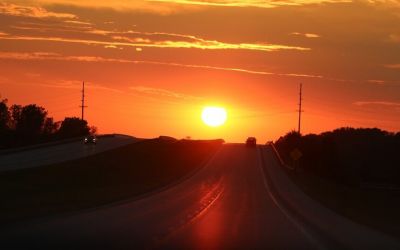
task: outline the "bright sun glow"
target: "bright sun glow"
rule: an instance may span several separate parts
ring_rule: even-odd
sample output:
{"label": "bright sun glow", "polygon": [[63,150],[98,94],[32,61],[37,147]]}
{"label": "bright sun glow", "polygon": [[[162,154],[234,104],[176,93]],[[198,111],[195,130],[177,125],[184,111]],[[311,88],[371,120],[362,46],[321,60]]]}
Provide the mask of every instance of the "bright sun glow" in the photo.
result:
{"label": "bright sun glow", "polygon": [[218,107],[205,107],[202,112],[202,119],[205,124],[212,127],[217,127],[223,125],[226,121],[227,117],[227,113],[225,109],[226,108]]}

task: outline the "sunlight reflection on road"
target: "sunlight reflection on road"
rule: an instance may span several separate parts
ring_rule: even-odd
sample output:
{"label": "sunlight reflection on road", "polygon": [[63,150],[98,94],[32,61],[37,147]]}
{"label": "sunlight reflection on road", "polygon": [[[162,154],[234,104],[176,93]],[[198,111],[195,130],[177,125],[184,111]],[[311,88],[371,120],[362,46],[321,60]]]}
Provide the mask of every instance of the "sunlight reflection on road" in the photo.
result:
{"label": "sunlight reflection on road", "polygon": [[[161,247],[172,238],[187,227],[192,224],[204,214],[212,207],[215,202],[217,202],[223,193],[224,189],[224,178],[220,176],[214,176],[214,178],[209,179],[201,184],[198,194],[199,197],[197,198],[198,202],[196,206],[189,210],[182,213],[180,221],[178,225],[174,227],[170,227],[167,234],[163,236],[154,237],[155,248]],[[204,245],[199,242],[199,246]],[[211,224],[207,224],[207,226],[212,226]]]}

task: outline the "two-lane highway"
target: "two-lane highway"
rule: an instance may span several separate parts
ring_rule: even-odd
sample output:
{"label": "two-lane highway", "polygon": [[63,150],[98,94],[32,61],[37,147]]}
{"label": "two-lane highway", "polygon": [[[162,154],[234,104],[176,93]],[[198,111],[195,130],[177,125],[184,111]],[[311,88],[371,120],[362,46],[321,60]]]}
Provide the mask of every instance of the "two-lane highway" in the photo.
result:
{"label": "two-lane highway", "polygon": [[302,248],[312,249],[316,247],[313,240],[308,239],[309,235],[305,235],[298,226],[279,209],[273,200],[272,195],[265,184],[265,179],[258,150],[254,148],[249,148],[242,145],[230,145],[225,147],[227,155],[215,161],[212,167],[224,169],[225,178],[222,192],[219,198],[207,212],[178,233],[167,242],[165,246],[182,247],[189,249],[209,249],[244,248],[250,249],[259,248],[285,249]]}
{"label": "two-lane highway", "polygon": [[17,225],[0,232],[0,248],[29,248],[74,249],[78,248],[93,249],[105,248],[120,249],[150,248],[220,249],[235,248],[252,248],[297,249],[302,248],[313,249],[317,246],[313,240],[295,221],[277,206],[265,184],[265,178],[261,163],[259,148],[249,148],[240,144],[229,144],[223,146],[204,168],[187,180],[169,189],[143,199],[86,211],[80,213],[37,220]]}

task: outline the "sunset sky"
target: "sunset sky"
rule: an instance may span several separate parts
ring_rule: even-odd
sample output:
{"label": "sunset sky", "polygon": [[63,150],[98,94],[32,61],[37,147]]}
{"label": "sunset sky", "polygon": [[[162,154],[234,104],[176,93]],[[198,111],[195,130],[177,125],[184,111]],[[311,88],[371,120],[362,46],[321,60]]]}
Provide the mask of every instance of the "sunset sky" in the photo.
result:
{"label": "sunset sky", "polygon": [[[316,133],[343,126],[364,127],[377,127],[391,131],[400,131],[400,0],[183,0],[120,0],[114,1],[78,0],[0,1],[0,96],[9,100],[9,104],[24,104],[35,103],[46,108],[57,121],[67,116],[80,116],[81,82],[87,82],[87,121],[99,128],[100,133],[123,133],[141,137],[168,135],[180,138],[187,136],[194,138],[223,138],[232,142],[242,142],[249,136],[257,137],[260,143],[272,140],[297,127],[298,85],[303,82],[304,98],[303,133]],[[222,106],[228,111],[227,124],[217,128],[208,127],[201,121],[201,111],[204,106]]]}

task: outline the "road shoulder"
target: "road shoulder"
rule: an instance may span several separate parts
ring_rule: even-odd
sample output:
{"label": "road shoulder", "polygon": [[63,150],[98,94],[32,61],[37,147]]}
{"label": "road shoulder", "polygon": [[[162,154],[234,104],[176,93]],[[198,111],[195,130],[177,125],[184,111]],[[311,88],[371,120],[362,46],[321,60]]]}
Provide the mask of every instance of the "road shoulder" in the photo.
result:
{"label": "road shoulder", "polygon": [[264,169],[266,170],[275,194],[282,200],[287,208],[305,221],[319,232],[325,239],[336,242],[336,245],[352,249],[357,249],[364,248],[369,249],[374,248],[399,249],[400,243],[394,239],[382,233],[355,223],[343,217],[324,207],[303,193],[289,178],[284,172],[278,161],[276,156],[270,146],[265,146],[261,148],[262,154],[262,159],[264,163]]}

